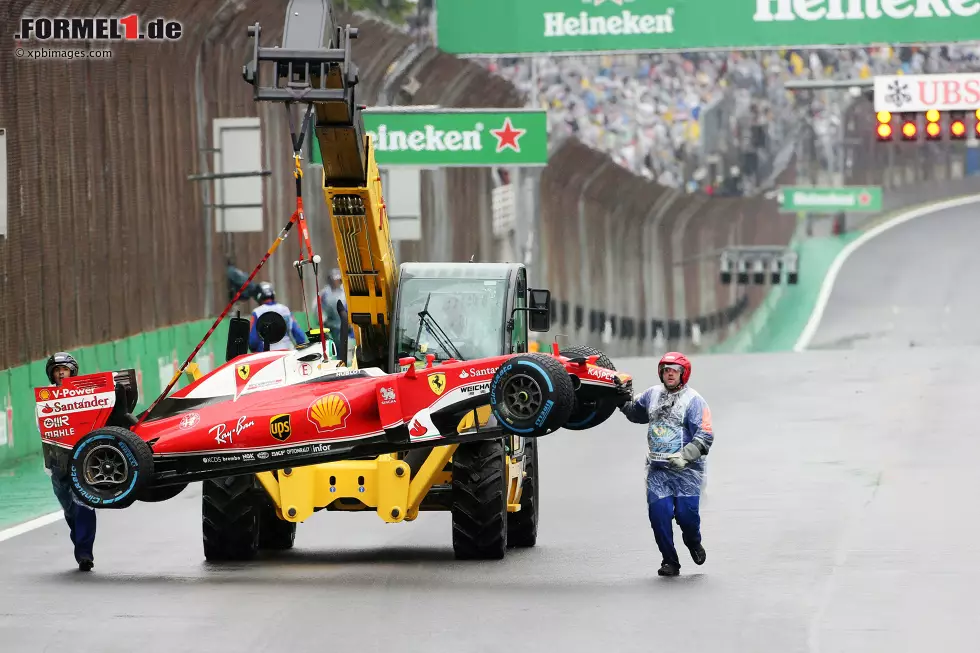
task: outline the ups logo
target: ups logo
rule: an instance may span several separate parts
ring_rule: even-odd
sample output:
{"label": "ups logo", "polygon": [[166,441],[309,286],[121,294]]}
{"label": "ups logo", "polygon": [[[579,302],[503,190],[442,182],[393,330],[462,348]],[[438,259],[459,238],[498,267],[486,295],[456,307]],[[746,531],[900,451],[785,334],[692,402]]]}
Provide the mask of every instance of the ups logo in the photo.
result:
{"label": "ups logo", "polygon": [[290,414],[283,414],[276,416],[270,420],[270,433],[272,437],[281,442],[286,441],[290,436],[292,431],[291,426]]}

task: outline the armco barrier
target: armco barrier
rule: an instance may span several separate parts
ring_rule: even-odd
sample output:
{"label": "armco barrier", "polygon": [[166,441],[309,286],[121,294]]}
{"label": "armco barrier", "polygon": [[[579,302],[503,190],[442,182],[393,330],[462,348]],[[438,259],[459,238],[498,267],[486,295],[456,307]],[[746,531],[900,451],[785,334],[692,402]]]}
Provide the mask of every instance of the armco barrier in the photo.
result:
{"label": "armco barrier", "polygon": [[719,285],[718,250],[729,244],[787,244],[795,225],[795,217],[779,214],[774,202],[752,198],[711,198],[701,195],[688,195],[641,180],[577,141],[570,140],[554,153],[542,177],[542,246],[548,263],[545,284],[554,292],[556,324],[553,333],[561,333],[619,355],[651,354],[684,340],[694,350],[725,337],[729,327],[763,298],[763,288]]}

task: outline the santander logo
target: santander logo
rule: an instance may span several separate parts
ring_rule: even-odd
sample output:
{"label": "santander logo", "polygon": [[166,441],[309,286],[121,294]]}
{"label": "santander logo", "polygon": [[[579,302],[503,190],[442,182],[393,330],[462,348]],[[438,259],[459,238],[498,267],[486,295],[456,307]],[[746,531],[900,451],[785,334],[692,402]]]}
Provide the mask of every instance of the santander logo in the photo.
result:
{"label": "santander logo", "polygon": [[409,432],[412,437],[420,437],[427,432],[427,427],[422,424],[417,420],[414,420],[409,429]]}

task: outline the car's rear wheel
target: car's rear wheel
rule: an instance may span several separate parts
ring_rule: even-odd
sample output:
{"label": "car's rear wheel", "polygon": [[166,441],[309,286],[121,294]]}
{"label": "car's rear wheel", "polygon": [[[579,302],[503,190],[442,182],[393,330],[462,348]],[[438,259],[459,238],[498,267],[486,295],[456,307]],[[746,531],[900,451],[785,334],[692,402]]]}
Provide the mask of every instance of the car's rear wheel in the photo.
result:
{"label": "car's rear wheel", "polygon": [[148,486],[153,474],[153,462],[152,451],[147,443],[130,431],[120,427],[108,426],[96,430],[80,439],[73,448],[68,470],[73,492],[80,502],[92,508],[122,509],[132,505]]}

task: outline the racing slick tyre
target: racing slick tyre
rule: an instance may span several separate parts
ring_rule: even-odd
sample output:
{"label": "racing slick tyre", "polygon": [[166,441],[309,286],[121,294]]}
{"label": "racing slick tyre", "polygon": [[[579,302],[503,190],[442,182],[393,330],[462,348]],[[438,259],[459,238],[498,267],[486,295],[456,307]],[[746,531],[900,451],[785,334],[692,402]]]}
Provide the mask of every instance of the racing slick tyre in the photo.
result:
{"label": "racing slick tyre", "polygon": [[255,496],[255,476],[250,474],[206,480],[202,481],[202,529],[204,554],[208,561],[242,561],[252,559],[259,551],[260,517],[260,507]]}
{"label": "racing slick tyre", "polygon": [[554,357],[544,354],[522,354],[508,359],[495,373],[490,385],[490,403],[493,414],[502,428],[517,435],[531,438],[541,436],[562,427],[571,413],[576,399],[571,379],[564,366]]}
{"label": "racing slick tyre", "polygon": [[[577,397],[572,412],[564,426],[567,430],[588,430],[606,421],[618,409],[616,404],[613,400],[584,401]],[[617,370],[609,358],[603,351],[584,345],[576,345],[560,351],[560,355],[569,358],[589,357],[598,354],[597,366],[614,371]]]}
{"label": "racing slick tyre", "polygon": [[277,514],[276,510],[268,496],[263,490],[259,489],[256,492],[256,500],[259,505],[259,548],[269,550],[287,550],[293,548],[294,544],[297,524],[281,519]]}
{"label": "racing slick tyre", "polygon": [[138,500],[142,502],[156,503],[166,501],[175,497],[181,493],[189,485],[185,483],[184,484],[170,485],[146,488],[138,495]]}
{"label": "racing slick tyre", "polygon": [[128,429],[114,426],[107,426],[95,430],[78,441],[73,449],[69,467],[69,472],[73,493],[81,503],[92,508],[122,509],[131,506],[148,485],[153,475],[153,460],[151,447]]}
{"label": "racing slick tyre", "polygon": [[533,439],[524,439],[525,453],[525,476],[521,492],[520,511],[507,514],[508,524],[507,529],[508,547],[533,547],[536,543],[538,520],[538,490],[539,486],[537,440]]}
{"label": "racing slick tyre", "polygon": [[465,443],[458,446],[452,456],[452,538],[455,557],[460,560],[498,560],[505,556],[507,545],[507,488],[506,455],[502,439]]}

